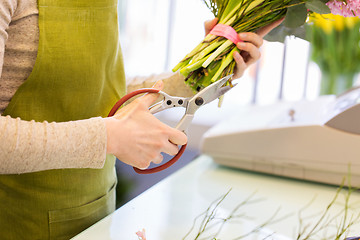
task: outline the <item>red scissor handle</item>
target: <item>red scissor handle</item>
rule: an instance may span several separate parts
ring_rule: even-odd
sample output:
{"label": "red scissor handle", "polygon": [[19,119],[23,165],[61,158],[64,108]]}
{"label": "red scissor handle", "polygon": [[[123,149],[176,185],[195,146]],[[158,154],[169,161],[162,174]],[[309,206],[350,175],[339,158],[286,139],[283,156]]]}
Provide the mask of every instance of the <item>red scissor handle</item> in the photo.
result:
{"label": "red scissor handle", "polygon": [[[164,164],[150,169],[144,169],[144,170],[133,167],[134,171],[139,174],[150,174],[159,172],[166,169],[171,166],[176,162],[178,161],[178,160],[184,152],[186,148],[187,144],[186,144],[182,146],[181,147],[178,153],[170,160]],[[159,93],[160,90],[155,89],[151,88],[143,88],[129,93],[123,97],[113,106],[108,115],[108,117],[109,117],[113,116],[120,107],[131,98],[140,94],[149,93]]]}
{"label": "red scissor handle", "polygon": [[139,89],[134,91],[127,94],[119,100],[116,103],[112,108],[109,113],[108,116],[109,117],[113,116],[120,107],[126,102],[133,97],[139,95],[139,94],[150,93],[159,93],[160,90],[155,89],[151,88],[142,88],[144,89]]}

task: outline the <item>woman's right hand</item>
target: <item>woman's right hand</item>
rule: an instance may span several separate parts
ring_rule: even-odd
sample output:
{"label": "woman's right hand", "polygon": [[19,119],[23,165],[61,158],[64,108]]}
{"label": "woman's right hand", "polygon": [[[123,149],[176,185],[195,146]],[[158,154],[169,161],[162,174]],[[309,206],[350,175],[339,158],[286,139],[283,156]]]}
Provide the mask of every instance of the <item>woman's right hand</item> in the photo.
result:
{"label": "woman's right hand", "polygon": [[[105,119],[107,134],[107,153],[115,155],[120,160],[127,164],[143,170],[148,167],[151,162],[157,164],[161,163],[163,159],[161,152],[171,155],[175,155],[179,152],[178,145],[183,145],[187,143],[187,138],[184,133],[163,123],[150,113],[149,108],[158,98],[159,94],[148,94],[136,99],[132,102],[119,110],[113,117],[109,117]],[[161,80],[154,85],[155,89],[161,90],[164,86]]]}

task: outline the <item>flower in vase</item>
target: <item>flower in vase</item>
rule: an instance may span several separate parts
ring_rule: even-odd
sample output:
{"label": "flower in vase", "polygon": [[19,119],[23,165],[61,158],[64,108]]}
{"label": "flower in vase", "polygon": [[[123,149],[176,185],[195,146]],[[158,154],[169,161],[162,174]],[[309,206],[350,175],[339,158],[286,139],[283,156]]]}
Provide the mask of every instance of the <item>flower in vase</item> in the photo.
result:
{"label": "flower in vase", "polygon": [[360,26],[360,18],[356,17],[344,17],[339,15],[327,14],[323,15],[317,14],[311,14],[309,21],[309,26],[308,30],[309,40],[311,44],[311,58],[319,67],[322,73],[321,90],[321,94],[339,94],[347,90],[353,86],[354,82],[354,78],[360,71],[360,49],[359,45],[360,41],[360,34],[359,30]]}

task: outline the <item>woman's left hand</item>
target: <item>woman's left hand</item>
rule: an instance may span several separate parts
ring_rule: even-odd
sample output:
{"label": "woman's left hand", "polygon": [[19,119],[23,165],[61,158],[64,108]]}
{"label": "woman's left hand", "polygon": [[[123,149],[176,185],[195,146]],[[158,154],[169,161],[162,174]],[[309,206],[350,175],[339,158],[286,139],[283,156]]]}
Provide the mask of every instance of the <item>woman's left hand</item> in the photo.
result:
{"label": "woman's left hand", "polygon": [[[284,19],[279,20],[274,22],[260,29],[255,33],[251,32],[239,33],[239,37],[242,41],[237,44],[238,49],[240,49],[240,53],[238,52],[234,52],[234,60],[236,61],[236,65],[233,78],[234,79],[240,78],[244,73],[247,68],[252,64],[256,62],[261,57],[260,48],[263,43],[263,37],[273,29],[279,25]],[[204,25],[205,27],[205,32],[207,36],[213,27],[217,24],[218,20],[217,18],[212,19],[214,20],[206,21]]]}

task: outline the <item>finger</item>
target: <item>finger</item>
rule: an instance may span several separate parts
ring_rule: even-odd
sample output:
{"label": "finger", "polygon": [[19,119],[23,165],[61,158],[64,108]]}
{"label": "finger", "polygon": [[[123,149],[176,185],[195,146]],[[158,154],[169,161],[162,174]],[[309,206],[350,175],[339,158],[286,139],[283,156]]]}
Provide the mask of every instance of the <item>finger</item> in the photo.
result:
{"label": "finger", "polygon": [[263,38],[259,35],[255,33],[251,32],[247,32],[245,33],[240,33],[239,36],[241,40],[245,42],[249,42],[253,44],[258,48],[260,48],[262,46],[263,42]]}
{"label": "finger", "polygon": [[245,62],[243,58],[240,54],[240,53],[236,51],[237,52],[234,52],[233,56],[235,61],[237,65],[237,68],[244,69],[247,67]]}
{"label": "finger", "polygon": [[148,163],[142,163],[137,165],[139,166],[133,166],[141,170],[143,170],[147,169],[150,165],[149,161]]}
{"label": "finger", "polygon": [[165,145],[163,150],[161,151],[169,155],[174,156],[179,152],[179,147],[171,142],[169,140],[168,144]]}
{"label": "finger", "polygon": [[240,54],[239,52],[235,51],[233,55],[234,59],[236,63],[236,69],[234,77],[235,79],[240,78],[243,74],[247,66],[243,58]]}
{"label": "finger", "polygon": [[210,32],[215,26],[218,22],[218,18],[214,18],[214,19],[206,21],[205,21],[204,25],[205,29],[205,35],[208,35]]}
{"label": "finger", "polygon": [[237,46],[239,49],[244,51],[248,53],[249,55],[249,56],[246,60],[245,58],[246,64],[247,66],[255,62],[260,58],[261,54],[259,48],[258,48],[254,45],[250,43],[243,42],[239,42],[237,45]]}
{"label": "finger", "polygon": [[[145,94],[142,98],[141,96],[141,100],[145,105],[145,106],[149,107],[158,99],[159,95],[160,94],[154,93],[147,93],[149,94]],[[154,84],[153,88],[158,90],[162,90],[163,88],[163,81],[159,80],[161,81],[158,81]]]}
{"label": "finger", "polygon": [[163,155],[161,154],[159,154],[156,158],[151,161],[156,164],[160,164],[163,160]]}
{"label": "finger", "polygon": [[187,142],[187,137],[183,132],[176,129],[171,129],[170,133],[169,134],[169,141],[174,144],[177,145],[185,145]]}
{"label": "finger", "polygon": [[154,84],[152,88],[159,90],[162,90],[164,85],[163,81],[161,80],[158,81]]}
{"label": "finger", "polygon": [[272,30],[281,24],[285,18],[282,18],[262,28],[261,28],[257,31],[258,32],[256,33],[260,35],[260,37],[264,37],[266,35]]}

